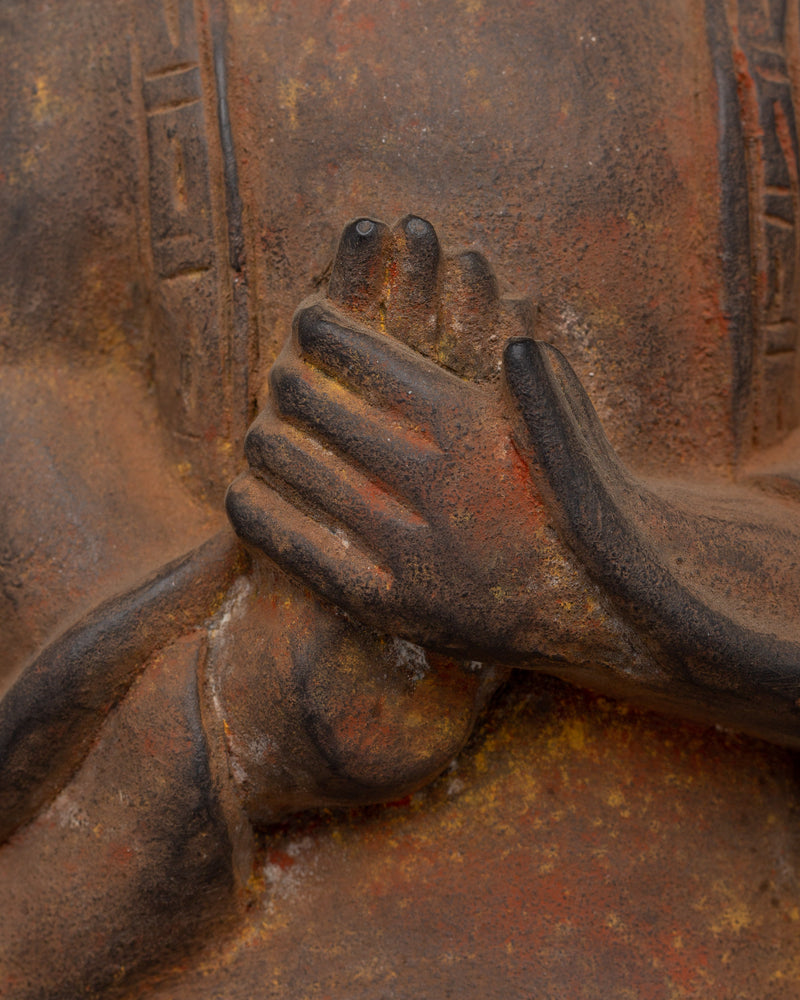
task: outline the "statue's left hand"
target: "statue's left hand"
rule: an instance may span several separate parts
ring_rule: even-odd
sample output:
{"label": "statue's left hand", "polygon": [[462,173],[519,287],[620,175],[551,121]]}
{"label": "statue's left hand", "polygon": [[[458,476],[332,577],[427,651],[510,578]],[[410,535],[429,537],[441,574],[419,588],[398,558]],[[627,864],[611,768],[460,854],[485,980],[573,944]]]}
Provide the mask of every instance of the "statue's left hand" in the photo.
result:
{"label": "statue's left hand", "polygon": [[564,631],[563,615],[579,595],[580,582],[549,521],[535,481],[515,448],[502,394],[495,388],[474,385],[441,368],[390,337],[352,320],[326,300],[301,307],[294,320],[293,334],[270,374],[270,402],[249,431],[246,448],[251,470],[236,481],[228,493],[228,511],[237,532],[288,571],[368,624],[425,645],[512,658],[548,652]]}

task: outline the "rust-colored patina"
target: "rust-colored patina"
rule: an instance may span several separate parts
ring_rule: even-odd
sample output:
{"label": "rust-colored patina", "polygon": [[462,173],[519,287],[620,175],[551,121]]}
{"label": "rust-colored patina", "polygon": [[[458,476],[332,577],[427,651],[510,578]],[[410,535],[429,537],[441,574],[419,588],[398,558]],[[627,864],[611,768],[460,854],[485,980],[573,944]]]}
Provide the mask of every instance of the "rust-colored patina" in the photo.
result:
{"label": "rust-colored patina", "polygon": [[234,932],[213,942],[195,961],[192,972],[183,964],[152,990],[155,998],[282,996],[310,997],[379,996],[573,997],[588,1000],[603,996],[667,1000],[710,996],[789,1000],[798,990],[796,853],[798,803],[794,763],[789,753],[723,733],[680,725],[519,673],[508,686],[467,749],[434,785],[399,803],[353,815],[328,814],[293,823],[262,840],[253,886],[261,902]]}
{"label": "rust-colored patina", "polygon": [[[748,737],[645,714],[625,698],[797,747],[797,357],[799,169],[795,103],[800,76],[796,4],[735,2],[410,3],[147,0],[133,5],[87,1],[64,6],[7,3],[3,11],[0,297],[0,684],[9,691],[0,709],[0,991],[9,997],[562,996],[794,998],[800,989],[797,794],[792,753]],[[535,667],[605,694],[602,698],[508,665]],[[388,399],[403,379],[413,381],[415,400]]]}

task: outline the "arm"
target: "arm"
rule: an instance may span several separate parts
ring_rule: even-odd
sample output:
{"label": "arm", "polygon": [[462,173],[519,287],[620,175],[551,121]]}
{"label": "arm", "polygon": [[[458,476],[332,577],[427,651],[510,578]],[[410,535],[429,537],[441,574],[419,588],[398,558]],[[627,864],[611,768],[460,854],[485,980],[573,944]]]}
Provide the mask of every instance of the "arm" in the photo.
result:
{"label": "arm", "polygon": [[647,641],[660,662],[668,665],[672,693],[708,718],[714,718],[796,746],[800,732],[800,629],[800,510],[797,505],[735,484],[649,483],[636,478],[621,464],[607,440],[591,403],[567,361],[553,348],[528,340],[510,344],[505,353],[506,377],[516,421],[516,437],[526,458],[543,472],[541,482],[562,537],[623,614]]}
{"label": "arm", "polygon": [[[36,656],[0,704],[0,842],[5,841],[47,807],[77,773],[116,708],[143,673],[164,659],[169,667],[181,636],[207,634],[207,653],[201,658],[206,724],[213,751],[240,787],[249,820],[261,826],[300,809],[378,801],[403,794],[431,779],[457,754],[471,731],[478,712],[504,675],[503,671],[426,654],[423,650],[351,623],[296,586],[257,554],[252,565],[233,535],[225,531],[130,591],[105,602]],[[268,757],[262,752],[266,740],[272,749]]]}
{"label": "arm", "polygon": [[6,840],[54,798],[78,768],[98,734],[108,713],[121,701],[151,655],[213,613],[232,580],[241,569],[243,552],[228,530],[163,568],[138,587],[104,602],[37,655],[0,702],[0,843]]}
{"label": "arm", "polygon": [[160,964],[176,962],[189,947],[242,916],[254,847],[253,826],[265,826],[299,810],[393,800],[423,785],[446,766],[468,738],[479,711],[505,672],[432,654],[360,626],[291,583],[262,557],[244,560],[241,546],[230,533],[216,538],[130,592],[105,603],[39,655],[0,708],[8,752],[0,759],[0,792],[7,839],[0,854],[0,882],[7,888],[0,918],[0,993],[23,997],[131,983]]}

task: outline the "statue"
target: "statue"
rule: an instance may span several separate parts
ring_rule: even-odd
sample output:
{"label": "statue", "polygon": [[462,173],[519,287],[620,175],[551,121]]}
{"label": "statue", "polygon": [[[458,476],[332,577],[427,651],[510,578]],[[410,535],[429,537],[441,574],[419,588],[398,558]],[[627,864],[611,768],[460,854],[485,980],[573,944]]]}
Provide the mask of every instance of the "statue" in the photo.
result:
{"label": "statue", "polygon": [[[80,338],[66,344],[64,374],[32,321],[33,363],[6,344],[6,548],[3,583],[10,652],[5,670],[19,675],[0,704],[0,858],[3,988],[17,996],[128,995],[242,925],[264,835],[300,812],[391,801],[414,792],[451,764],[511,667],[532,668],[600,693],[796,747],[798,731],[797,551],[793,430],[796,424],[794,224],[797,146],[787,65],[779,64],[786,11],[743,12],[735,31],[713,3],[703,15],[720,104],[716,131],[706,122],[700,161],[718,141],[721,265],[698,249],[691,258],[725,301],[721,316],[707,316],[701,366],[681,382],[686,344],[664,345],[679,309],[653,338],[650,355],[665,362],[667,390],[646,388],[662,420],[675,413],[675,438],[696,462],[658,475],[670,449],[641,412],[633,422],[609,405],[631,331],[602,346],[616,322],[604,319],[590,336],[578,315],[507,296],[480,252],[444,253],[431,223],[414,214],[391,228],[364,215],[345,228],[330,269],[316,269],[317,293],[295,313],[292,335],[269,371],[269,388],[254,415],[257,325],[266,362],[270,308],[262,291],[295,253],[283,228],[264,228],[258,256],[241,197],[226,59],[231,36],[247,66],[249,41],[214,3],[200,20],[191,3],[163,4],[140,14],[130,67],[142,90],[137,134],[145,138],[150,167],[140,172],[150,215],[142,234],[151,277],[132,328],[152,326],[145,348],[148,393],[140,389],[136,339],[108,347],[109,401],[73,362]],[[88,446],[71,434],[70,401],[111,425],[111,446],[94,444],[97,481],[81,493]],[[741,130],[762,137],[763,207],[750,206]],[[677,258],[666,228],[657,245],[672,269],[661,281],[688,308],[696,280]],[[750,59],[762,90],[730,90],[732,30],[735,60]],[[180,536],[196,547],[140,582],[141,570]],[[49,537],[34,544],[22,497],[50,519]],[[288,129],[298,127],[297,80],[278,92]],[[192,468],[175,465],[151,428],[165,426]],[[45,123],[54,103],[46,82],[36,81],[36,112]],[[231,478],[226,510],[240,542],[220,520],[221,488]],[[250,78],[240,67],[232,82],[234,101],[242,99]],[[642,384],[642,358],[629,354],[631,384]],[[243,445],[249,469],[242,473],[236,444],[255,415]],[[214,109],[219,145],[203,144]],[[768,265],[751,274],[749,255],[754,246]],[[27,579],[17,569],[26,545],[32,551]],[[591,382],[607,361],[611,388]],[[587,31],[580,41],[590,55],[598,39]],[[116,430],[117,410],[129,408],[128,425]],[[631,231],[648,231],[630,207]],[[650,323],[664,315],[654,293]]]}

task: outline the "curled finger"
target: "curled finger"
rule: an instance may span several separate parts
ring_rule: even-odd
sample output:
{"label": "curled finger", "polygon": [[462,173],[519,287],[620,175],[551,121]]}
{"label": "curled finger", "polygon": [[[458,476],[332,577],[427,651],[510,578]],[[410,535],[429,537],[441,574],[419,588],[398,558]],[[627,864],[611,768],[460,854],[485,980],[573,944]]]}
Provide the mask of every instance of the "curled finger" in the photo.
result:
{"label": "curled finger", "polygon": [[354,463],[368,476],[378,481],[390,492],[413,508],[417,505],[419,486],[427,480],[441,455],[438,445],[429,435],[395,414],[376,409],[364,400],[312,368],[276,364],[270,374],[270,399],[277,414],[323,443],[347,462]]}
{"label": "curled finger", "polygon": [[269,477],[270,484],[279,492],[287,485],[300,502],[308,505],[310,513],[319,512],[328,524],[341,526],[358,538],[365,548],[375,553],[376,562],[381,562],[399,533],[416,532],[427,529],[427,523],[417,511],[392,495],[375,478],[367,476],[294,426],[287,424],[267,411],[256,420],[248,433],[245,445],[248,461],[257,474]]}
{"label": "curled finger", "polygon": [[354,323],[343,323],[341,318],[318,302],[302,309],[296,314],[293,325],[295,342],[301,357],[356,393],[362,395],[374,406],[397,411],[408,417],[413,424],[430,425],[451,394],[475,391],[463,381],[391,338]]}
{"label": "curled finger", "polygon": [[232,483],[226,496],[226,510],[236,532],[245,542],[261,551],[288,573],[314,589],[329,600],[358,614],[374,613],[385,606],[392,584],[392,575],[385,569],[380,567],[354,543],[323,526],[291,504],[268,485],[246,472]]}

